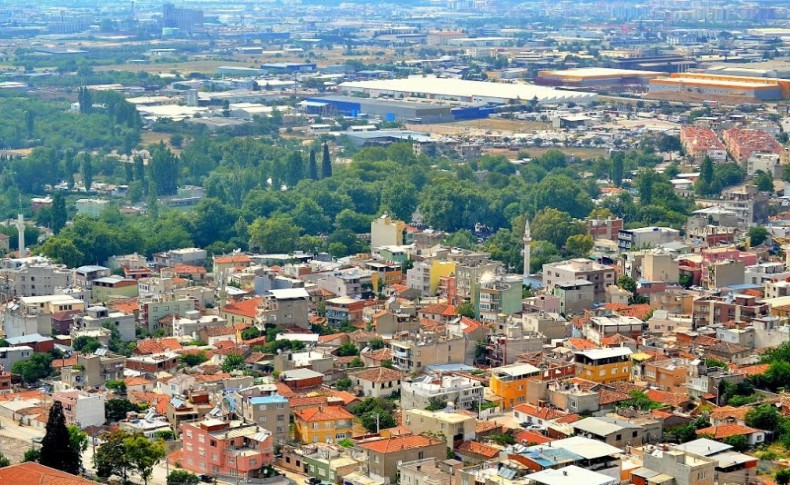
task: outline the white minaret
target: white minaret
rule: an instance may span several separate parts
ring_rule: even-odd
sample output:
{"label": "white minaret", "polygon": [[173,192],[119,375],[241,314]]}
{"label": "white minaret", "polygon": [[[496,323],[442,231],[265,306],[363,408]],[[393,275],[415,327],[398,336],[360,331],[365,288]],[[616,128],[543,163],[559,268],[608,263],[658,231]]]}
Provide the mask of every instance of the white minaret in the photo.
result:
{"label": "white minaret", "polygon": [[524,246],[523,251],[524,262],[523,275],[525,278],[530,276],[530,244],[532,241],[529,220],[527,219],[525,223],[525,229],[523,239]]}
{"label": "white minaret", "polygon": [[25,240],[24,242],[25,225],[23,215],[19,212],[16,226],[18,231],[18,235],[19,241],[18,240],[19,257],[22,258],[25,256]]}

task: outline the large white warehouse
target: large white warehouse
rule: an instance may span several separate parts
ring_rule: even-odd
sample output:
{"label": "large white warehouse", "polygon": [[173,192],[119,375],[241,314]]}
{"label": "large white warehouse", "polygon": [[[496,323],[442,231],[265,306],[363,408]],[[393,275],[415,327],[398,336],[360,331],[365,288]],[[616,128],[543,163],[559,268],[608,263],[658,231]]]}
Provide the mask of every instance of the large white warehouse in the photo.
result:
{"label": "large white warehouse", "polygon": [[412,76],[407,78],[349,82],[340,84],[341,91],[347,94],[356,93],[365,93],[373,97],[387,96],[396,98],[413,97],[442,100],[452,100],[467,103],[485,103],[508,104],[536,99],[541,104],[557,104],[573,102],[577,104],[587,104],[595,100],[597,94],[577,91],[564,91],[548,87],[522,83],[500,83],[464,80],[453,78],[440,78],[433,76]]}

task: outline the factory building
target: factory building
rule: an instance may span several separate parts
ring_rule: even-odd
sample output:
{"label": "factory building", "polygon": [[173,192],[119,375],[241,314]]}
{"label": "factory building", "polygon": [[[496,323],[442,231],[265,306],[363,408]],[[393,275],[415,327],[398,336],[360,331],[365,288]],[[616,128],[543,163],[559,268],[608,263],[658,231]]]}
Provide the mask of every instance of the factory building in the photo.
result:
{"label": "factory building", "polygon": [[565,104],[571,102],[578,104],[588,104],[596,99],[596,94],[577,91],[563,91],[549,87],[520,83],[497,83],[481,81],[473,81],[451,78],[440,78],[432,76],[413,76],[406,78],[398,79],[363,81],[341,83],[339,87],[344,94],[360,93],[375,98],[385,97],[398,98],[410,97],[435,100],[453,101],[465,103],[517,104],[524,103],[534,99],[540,104]]}
{"label": "factory building", "polygon": [[582,68],[562,70],[547,70],[539,71],[536,81],[539,85],[556,86],[561,85],[579,87],[592,87],[626,85],[646,85],[650,80],[666,75],[657,71],[642,71],[636,70],[590,67],[592,68]]}
{"label": "factory building", "polygon": [[674,74],[668,78],[661,78],[650,80],[650,93],[694,93],[715,96],[734,96],[763,101],[778,100],[790,97],[790,80],[767,78],[758,78],[734,76],[725,76],[696,73]]}
{"label": "factory building", "polygon": [[333,117],[339,115],[357,117],[364,115],[378,117],[386,121],[405,121],[415,123],[430,123],[447,122],[465,119],[475,119],[488,117],[494,109],[484,106],[466,106],[458,107],[446,103],[414,102],[385,99],[364,98],[339,95],[309,98],[302,105],[308,114],[316,114],[326,117]]}

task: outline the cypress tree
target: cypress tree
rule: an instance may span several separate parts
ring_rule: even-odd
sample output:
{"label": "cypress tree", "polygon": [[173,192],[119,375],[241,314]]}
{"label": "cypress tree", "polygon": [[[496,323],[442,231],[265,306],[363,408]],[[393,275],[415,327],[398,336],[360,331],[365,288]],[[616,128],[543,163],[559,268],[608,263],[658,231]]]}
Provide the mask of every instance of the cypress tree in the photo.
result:
{"label": "cypress tree", "polygon": [[52,223],[52,231],[56,234],[58,234],[66,224],[67,220],[67,212],[65,203],[65,199],[60,192],[56,192],[53,197],[51,217]]}
{"label": "cypress tree", "polygon": [[318,172],[316,156],[315,150],[311,149],[309,153],[308,172],[308,177],[312,180],[318,180]]}
{"label": "cypress tree", "polygon": [[70,435],[65,423],[62,405],[60,401],[55,401],[50,411],[46,427],[46,433],[42,441],[40,457],[39,462],[43,465],[72,474],[77,474],[80,470],[81,461],[79,452],[71,447]]}
{"label": "cypress tree", "polygon": [[327,143],[323,144],[322,169],[322,178],[327,178],[332,176],[332,169],[329,148]]}
{"label": "cypress tree", "polygon": [[85,152],[82,165],[82,171],[83,181],[86,192],[90,190],[92,185],[93,177],[91,156]]}

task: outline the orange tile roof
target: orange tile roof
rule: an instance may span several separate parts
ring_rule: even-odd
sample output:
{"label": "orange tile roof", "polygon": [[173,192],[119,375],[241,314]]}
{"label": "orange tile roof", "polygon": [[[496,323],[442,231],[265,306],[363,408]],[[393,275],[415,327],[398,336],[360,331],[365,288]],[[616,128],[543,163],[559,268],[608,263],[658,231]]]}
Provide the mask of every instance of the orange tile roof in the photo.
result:
{"label": "orange tile roof", "polygon": [[0,469],[0,483],[24,485],[95,485],[95,482],[79,477],[51,468],[45,466],[35,462],[25,462],[18,464],[12,465]]}
{"label": "orange tile roof", "polygon": [[515,439],[518,444],[524,444],[529,445],[533,443],[537,445],[544,444],[553,440],[537,432],[529,430],[525,430],[516,434]]}
{"label": "orange tile roof", "polygon": [[723,439],[731,436],[740,435],[748,435],[754,433],[755,429],[737,424],[722,424],[724,425],[714,426],[695,430],[697,435],[710,435],[715,439]]}
{"label": "orange tile roof", "polygon": [[465,452],[485,457],[489,459],[496,457],[499,453],[500,449],[495,447],[483,444],[476,441],[465,441],[456,449],[460,452]]}
{"label": "orange tile roof", "polygon": [[383,348],[381,349],[364,352],[360,356],[365,357],[371,359],[371,360],[380,362],[386,360],[390,360],[392,357],[392,353],[391,349],[387,348]]}
{"label": "orange tile roof", "polygon": [[77,365],[77,357],[78,356],[74,355],[70,358],[58,359],[53,359],[51,366],[55,369]]}
{"label": "orange tile roof", "polygon": [[422,435],[409,435],[403,436],[393,437],[359,444],[360,447],[373,452],[386,454],[400,452],[404,450],[421,448],[442,443],[440,440]]}
{"label": "orange tile roof", "polygon": [[661,403],[668,404],[674,406],[679,406],[691,400],[687,394],[677,393],[652,389],[650,389],[645,392],[646,396],[652,400]]}
{"label": "orange tile roof", "polygon": [[349,392],[345,391],[331,390],[330,395],[339,399],[343,400],[344,406],[348,405],[355,401],[358,401],[359,399],[357,396]]}
{"label": "orange tile roof", "polygon": [[110,308],[129,314],[134,313],[139,311],[139,299],[133,298],[134,299],[120,300],[111,303]]}
{"label": "orange tile roof", "polygon": [[214,258],[214,263],[219,264],[228,264],[249,263],[252,261],[248,255],[238,254],[234,254],[236,255],[216,256]]}
{"label": "orange tile roof", "polygon": [[465,334],[469,334],[481,328],[485,327],[483,323],[465,316],[461,316],[460,323],[462,324],[463,328],[462,332]]}
{"label": "orange tile roof", "polygon": [[173,267],[173,271],[180,274],[205,274],[207,270],[203,267],[183,264],[178,264]]}
{"label": "orange tile roof", "polygon": [[129,393],[130,401],[134,403],[141,403],[145,402],[150,404],[156,402],[155,407],[158,414],[166,414],[168,405],[170,401],[170,396],[163,394],[153,392],[135,391],[130,391]]}
{"label": "orange tile roof", "polygon": [[257,308],[264,298],[260,297],[256,297],[228,304],[222,307],[221,311],[250,318],[255,318],[257,314]]}
{"label": "orange tile roof", "polygon": [[599,391],[599,404],[601,405],[612,404],[630,399],[632,397],[628,394],[616,391],[612,391],[607,389],[603,389]]}
{"label": "orange tile roof", "polygon": [[525,404],[520,404],[514,407],[514,411],[516,411],[545,420],[549,420],[549,421],[557,419],[565,415],[566,414],[554,409],[546,407],[540,407],[524,403]]}
{"label": "orange tile roof", "polygon": [[317,422],[343,420],[353,420],[354,415],[352,414],[344,408],[339,406],[318,406],[320,407],[315,407],[298,410],[293,413],[295,418],[305,422]]}
{"label": "orange tile roof", "polygon": [[734,419],[740,421],[744,421],[747,413],[753,409],[753,406],[735,407],[727,405],[715,409],[711,411],[710,416],[713,419],[717,420]]}
{"label": "orange tile roof", "polygon": [[194,376],[196,381],[201,382],[214,382],[223,380],[231,378],[231,375],[228,373],[220,373],[216,374],[209,375],[203,374],[195,374]]}
{"label": "orange tile roof", "polygon": [[347,334],[345,333],[336,333],[332,334],[319,336],[319,340],[318,338],[319,343],[326,343],[341,338]]}
{"label": "orange tile roof", "polygon": [[590,341],[585,339],[579,338],[569,338],[567,341],[571,348],[578,350],[587,350],[597,348],[597,345]]}
{"label": "orange tile roof", "polygon": [[350,375],[359,379],[377,383],[396,381],[400,380],[404,377],[404,373],[396,370],[383,367],[376,368],[366,369],[352,374]]}
{"label": "orange tile roof", "polygon": [[174,338],[150,339],[151,338],[138,341],[134,352],[139,355],[154,354],[161,353],[169,350],[172,351],[180,350],[182,347],[178,339]]}
{"label": "orange tile roof", "polygon": [[328,401],[326,396],[294,396],[289,398],[289,404],[292,408],[311,407],[326,405]]}
{"label": "orange tile roof", "polygon": [[734,373],[740,374],[746,376],[751,376],[763,374],[770,368],[770,364],[759,364],[755,365],[747,366],[735,369]]}
{"label": "orange tile roof", "polygon": [[128,387],[136,386],[153,385],[153,381],[140,377],[131,377],[124,379],[124,384]]}

